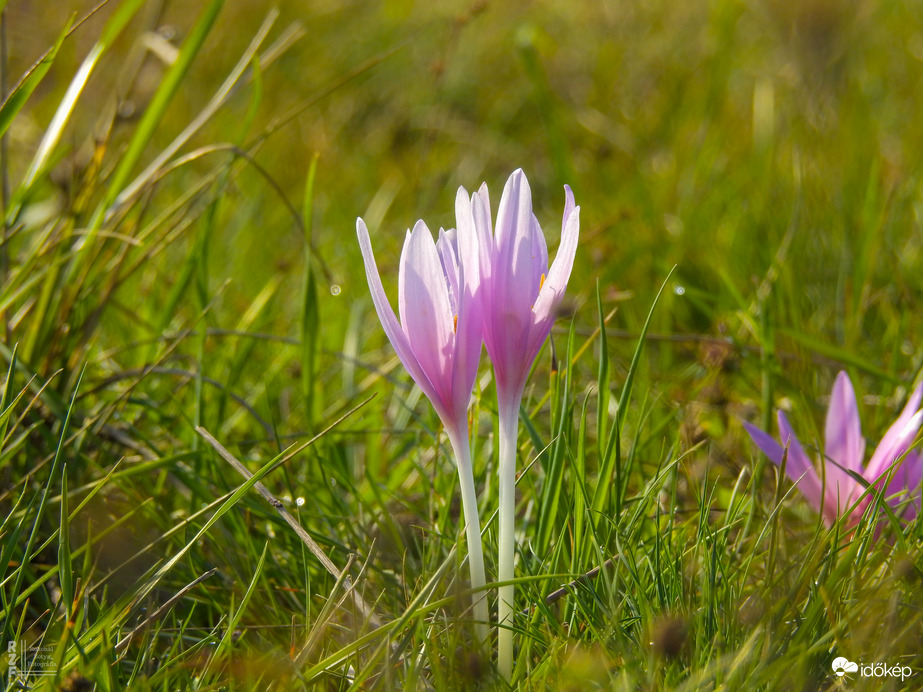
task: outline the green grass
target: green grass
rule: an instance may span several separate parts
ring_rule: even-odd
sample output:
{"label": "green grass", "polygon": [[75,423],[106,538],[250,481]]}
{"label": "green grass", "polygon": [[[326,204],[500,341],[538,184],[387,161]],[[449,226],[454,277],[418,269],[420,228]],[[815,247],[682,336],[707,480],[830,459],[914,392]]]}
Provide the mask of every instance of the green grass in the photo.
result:
{"label": "green grass", "polygon": [[[870,448],[893,421],[923,366],[922,280],[923,14],[920,3],[742,2],[529,4],[339,4],[172,3],[113,0],[92,14],[90,3],[61,3],[36,22],[28,2],[1,3],[9,49],[4,64],[9,96],[1,108],[4,237],[0,253],[0,352],[5,373],[0,414],[0,640],[42,647],[51,677],[31,679],[44,689],[153,690],[348,689],[504,689],[489,655],[474,646],[457,475],[437,417],[393,356],[371,306],[354,232],[357,215],[368,222],[386,289],[394,301],[403,232],[421,217],[433,228],[453,226],[455,189],[489,183],[495,213],[505,177],[521,166],[532,184],[537,215],[554,248],[567,182],[581,207],[581,241],[564,311],[527,387],[520,425],[515,689],[877,689],[881,679],[838,683],[829,666],[834,658],[912,666],[912,679],[885,681],[885,689],[917,689],[923,670],[923,522],[828,529],[749,441],[740,421],[771,427],[776,408],[786,407],[805,444],[816,448],[830,384],[844,367],[855,381]],[[488,579],[496,577],[496,399],[485,355],[471,413]],[[169,66],[143,48],[156,29],[173,57]]]}

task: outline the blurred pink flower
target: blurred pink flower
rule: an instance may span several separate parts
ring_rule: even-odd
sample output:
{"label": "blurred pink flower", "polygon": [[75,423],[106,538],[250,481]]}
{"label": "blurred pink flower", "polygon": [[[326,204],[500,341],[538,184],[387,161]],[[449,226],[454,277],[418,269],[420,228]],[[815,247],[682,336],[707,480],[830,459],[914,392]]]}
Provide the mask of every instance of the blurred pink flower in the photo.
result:
{"label": "blurred pink flower", "polygon": [[824,475],[820,475],[801,445],[782,411],[777,413],[781,445],[767,433],[747,423],[743,424],[754,443],[779,467],[787,451],[786,473],[828,525],[832,525],[838,517],[850,511],[848,525],[855,525],[873,498],[868,495],[859,501],[866,488],[849,473],[863,477],[868,484],[881,486],[893,466],[897,465],[885,490],[884,497],[897,514],[907,521],[916,518],[921,506],[921,478],[923,474],[923,458],[919,450],[909,450],[923,421],[923,411],[920,406],[923,395],[923,383],[915,389],[899,417],[886,433],[871,458],[867,467],[863,466],[865,447],[854,390],[848,375],[841,371],[836,378],[826,418],[824,456],[819,464]]}

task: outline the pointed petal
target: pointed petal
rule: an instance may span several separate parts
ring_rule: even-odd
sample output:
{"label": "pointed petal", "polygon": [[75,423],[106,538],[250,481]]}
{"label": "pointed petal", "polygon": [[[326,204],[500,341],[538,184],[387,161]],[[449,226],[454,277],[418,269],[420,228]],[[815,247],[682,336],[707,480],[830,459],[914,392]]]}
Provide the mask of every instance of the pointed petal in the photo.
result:
{"label": "pointed petal", "polygon": [[889,468],[891,464],[908,450],[913,442],[923,421],[923,410],[913,412],[906,406],[901,415],[885,434],[872,456],[864,475],[870,482],[876,479]]}
{"label": "pointed petal", "polygon": [[780,444],[770,435],[757,427],[747,422],[742,422],[743,426],[748,433],[752,440],[769,459],[778,466],[781,466],[784,451]]}
{"label": "pointed petal", "polygon": [[384,290],[373,254],[368,229],[360,217],[357,221],[357,235],[364,263],[367,280],[374,305],[385,333],[402,363],[413,379],[421,388],[430,399],[435,392],[414,353],[409,340],[396,316]]}
{"label": "pointed petal", "polygon": [[[489,229],[485,231],[487,238],[482,238],[479,228],[475,221],[474,208],[476,194],[470,200],[465,189],[460,186],[456,198],[456,220],[457,230],[456,235],[459,264],[462,268],[463,283],[470,288],[480,285],[482,259],[481,254],[485,248],[489,247],[491,241]],[[486,223],[489,227],[489,216]]]}
{"label": "pointed petal", "polygon": [[562,221],[562,234],[567,224],[569,216],[575,208],[575,199],[572,190],[569,185],[564,185],[565,193],[565,206]]}
{"label": "pointed petal", "polygon": [[458,198],[465,197],[458,220],[457,242],[459,267],[460,299],[455,337],[453,388],[456,415],[466,412],[477,374],[482,344],[482,303],[479,278],[479,257],[478,238],[471,214],[471,205],[462,189]]}
{"label": "pointed petal", "polygon": [[923,382],[920,382],[914,390],[909,398],[907,403],[902,411],[901,417],[906,416],[910,416],[920,408],[921,400],[923,400]]}
{"label": "pointed petal", "polygon": [[450,370],[454,345],[454,319],[448,295],[448,289],[434,241],[427,227],[422,221],[418,221],[408,239],[402,254],[399,281],[401,323],[420,365],[440,397],[440,401],[432,403],[447,406],[451,399],[450,393],[451,385]]}
{"label": "pointed petal", "polygon": [[568,216],[562,233],[561,240],[557,253],[533,308],[537,320],[544,320],[553,315],[565,292],[572,270],[579,238],[579,207],[575,207]]}
{"label": "pointed petal", "polygon": [[[823,501],[825,497],[820,479],[813,465],[800,444],[783,412],[779,411],[777,415],[777,420],[783,447],[787,449],[786,473],[817,511],[821,511]],[[836,497],[835,491],[832,497]]]}
{"label": "pointed petal", "polygon": [[501,307],[510,313],[525,314],[531,310],[538,294],[541,275],[547,272],[547,264],[541,265],[543,257],[547,263],[547,250],[543,251],[544,238],[532,211],[531,191],[527,179],[521,170],[517,170],[508,179],[501,198],[496,227],[497,253],[492,264],[492,301],[495,309]]}
{"label": "pointed petal", "polygon": [[458,315],[457,330],[455,337],[455,351],[453,359],[452,387],[453,413],[458,418],[463,418],[468,408],[477,374],[482,345],[481,332],[481,315],[475,310],[470,309],[476,305],[469,301]]}
{"label": "pointed petal", "polygon": [[454,316],[458,314],[462,286],[460,285],[459,266],[457,253],[456,232],[453,228],[448,231],[440,229],[436,247],[447,285],[451,312]]}
{"label": "pointed petal", "polygon": [[548,272],[548,252],[547,245],[544,234],[537,219],[533,214],[531,251],[532,261],[532,282],[534,286],[534,296],[537,296]]}
{"label": "pointed petal", "polygon": [[472,195],[470,207],[478,239],[479,253],[479,271],[481,282],[487,285],[491,275],[491,267],[493,263],[496,251],[496,240],[493,234],[488,188],[484,182],[476,193]]}
{"label": "pointed petal", "polygon": [[923,458],[917,450],[912,450],[907,454],[894,474],[885,492],[885,497],[893,509],[901,511],[901,516],[908,521],[916,517],[920,509],[921,487],[921,480],[923,480]]}
{"label": "pointed petal", "polygon": [[841,371],[836,378],[826,418],[825,435],[825,452],[828,457],[844,467],[861,473],[865,443],[861,433],[861,424],[855,394],[850,380],[845,371]]}

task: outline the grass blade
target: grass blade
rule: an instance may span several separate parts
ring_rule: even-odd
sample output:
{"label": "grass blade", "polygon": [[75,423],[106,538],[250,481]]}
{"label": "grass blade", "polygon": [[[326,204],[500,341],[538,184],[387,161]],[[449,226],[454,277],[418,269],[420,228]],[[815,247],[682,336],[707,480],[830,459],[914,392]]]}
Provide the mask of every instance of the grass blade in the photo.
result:
{"label": "grass blade", "polygon": [[308,433],[313,432],[314,398],[316,379],[316,364],[319,336],[319,304],[312,257],[313,235],[313,220],[314,188],[318,157],[315,152],[310,165],[305,188],[303,218],[305,236],[302,319],[302,368],[301,379]]}

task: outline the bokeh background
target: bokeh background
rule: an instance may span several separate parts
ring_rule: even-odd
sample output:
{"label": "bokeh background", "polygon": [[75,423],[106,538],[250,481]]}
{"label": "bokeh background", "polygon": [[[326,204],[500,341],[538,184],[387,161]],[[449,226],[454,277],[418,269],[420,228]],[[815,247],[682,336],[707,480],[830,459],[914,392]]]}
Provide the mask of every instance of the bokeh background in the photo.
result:
{"label": "bokeh background", "polygon": [[[636,465],[629,486],[640,489],[666,455],[682,456],[683,474],[673,491],[691,502],[699,479],[737,477],[743,468],[763,464],[741,429],[743,419],[771,429],[774,408],[796,410],[803,441],[818,441],[826,396],[839,369],[846,368],[857,385],[866,437],[879,440],[923,364],[921,301],[923,294],[923,3],[918,0],[727,0],[574,2],[356,2],[227,0],[133,173],[154,159],[207,105],[270,12],[278,10],[259,63],[176,155],[190,158],[167,172],[100,240],[100,252],[71,295],[62,274],[29,285],[27,272],[4,290],[7,348],[18,342],[20,360],[65,404],[84,368],[80,415],[99,423],[75,443],[72,486],[102,478],[116,461],[154,463],[154,481],[125,477],[88,505],[93,522],[77,542],[127,513],[122,529],[94,545],[96,566],[127,590],[165,548],[157,548],[125,569],[118,559],[239,482],[193,431],[201,424],[256,467],[288,444],[324,427],[372,393],[379,396],[273,481],[280,497],[309,499],[303,519],[341,562],[351,549],[416,547],[426,575],[428,550],[408,528],[454,515],[451,462],[432,449],[437,421],[394,358],[372,308],[355,237],[356,216],[366,219],[386,288],[396,304],[397,268],[405,231],[420,217],[433,229],[453,227],[455,191],[488,183],[495,212],[507,175],[523,167],[553,256],[568,183],[581,207],[581,241],[561,320],[553,336],[558,360],[565,357],[568,326],[574,324],[575,392],[586,397],[597,387],[599,299],[607,324],[613,395],[618,394],[659,289],[622,444]],[[82,93],[48,173],[30,191],[7,251],[15,266],[42,228],[79,238],[159,84],[207,2],[146,2],[102,59]],[[100,5],[64,42],[50,70],[8,130],[4,167],[13,186],[21,179],[76,71],[121,2]],[[52,46],[70,18],[87,16],[96,2],[10,0],[4,5],[8,89]],[[61,427],[60,409],[1,468],[5,485],[18,489],[35,459],[51,460]],[[213,536],[198,559],[246,575],[258,556],[251,547],[236,554],[242,524]],[[548,348],[540,357],[526,404],[541,435],[548,436],[552,354]],[[305,360],[305,226],[312,240],[316,361]],[[479,396],[473,419],[489,441],[492,398]],[[475,464],[489,494],[492,451],[484,442]],[[316,156],[313,207],[304,215],[305,180]],[[388,585],[392,558],[385,549],[372,571]],[[544,478],[536,465],[522,493],[538,492]],[[59,243],[40,256],[70,262]],[[762,493],[774,497],[774,476],[767,473]],[[731,487],[719,482],[714,497],[727,499]],[[284,559],[274,584],[287,584]]]}

